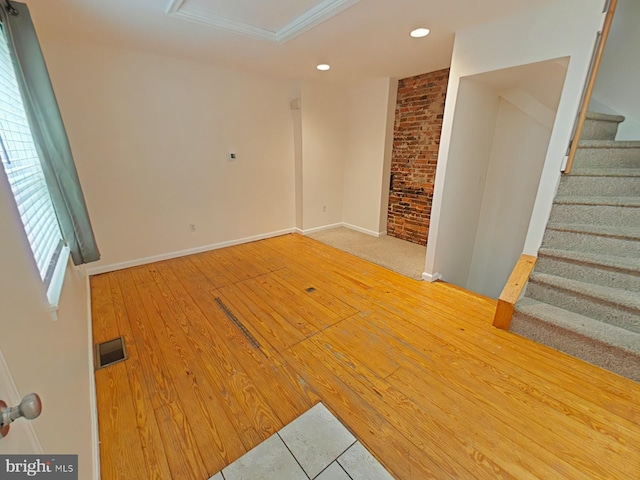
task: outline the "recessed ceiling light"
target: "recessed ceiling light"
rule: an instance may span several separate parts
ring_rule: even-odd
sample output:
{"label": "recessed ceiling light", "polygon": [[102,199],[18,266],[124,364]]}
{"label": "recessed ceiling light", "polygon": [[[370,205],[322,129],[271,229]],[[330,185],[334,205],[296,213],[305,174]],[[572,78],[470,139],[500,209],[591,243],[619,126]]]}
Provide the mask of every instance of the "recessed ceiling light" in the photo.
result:
{"label": "recessed ceiling light", "polygon": [[318,64],[316,68],[321,71],[327,71],[331,68],[329,64]]}
{"label": "recessed ceiling light", "polygon": [[410,36],[415,38],[419,38],[427,36],[430,32],[430,30],[426,28],[418,28],[410,32]]}

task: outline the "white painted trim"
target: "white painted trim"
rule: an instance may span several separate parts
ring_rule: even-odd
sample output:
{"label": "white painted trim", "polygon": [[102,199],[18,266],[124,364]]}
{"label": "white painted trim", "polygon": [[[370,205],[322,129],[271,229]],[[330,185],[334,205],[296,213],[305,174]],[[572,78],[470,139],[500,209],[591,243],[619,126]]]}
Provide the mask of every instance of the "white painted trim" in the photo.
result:
{"label": "white painted trim", "polygon": [[171,15],[175,16],[184,20],[207,25],[235,32],[236,33],[256,38],[262,40],[267,40],[273,42],[277,42],[276,36],[276,32],[254,26],[216,15],[212,15],[202,10],[194,8],[187,10],[181,8]]}
{"label": "white painted trim", "polygon": [[303,230],[298,228],[295,229],[296,233],[307,235],[322,231],[340,227],[344,227],[362,233],[378,238],[387,234],[386,230],[382,232],[377,232],[344,222],[337,223],[331,224],[326,225]]}
{"label": "white painted trim", "polygon": [[184,0],[172,0],[169,5],[166,12],[168,14],[174,14],[180,10],[182,5],[184,2]]}
{"label": "white painted trim", "polygon": [[118,263],[97,266],[87,268],[87,275],[94,275],[132,267],[170,259],[208,251],[227,247],[278,236],[296,232],[295,228],[281,230],[252,236],[193,248],[184,250],[136,259]]}
{"label": "white painted trim", "polygon": [[377,232],[364,228],[354,225],[342,222],[342,226],[343,226],[352,230],[372,236],[378,238],[381,236],[386,235],[386,232]]}
{"label": "white painted trim", "polygon": [[423,271],[422,276],[423,280],[424,280],[431,283],[442,279],[442,275],[441,274],[436,272],[436,273],[431,274]]}
{"label": "white painted trim", "polygon": [[275,33],[275,38],[278,43],[283,43],[296,37],[329,19],[350,7],[359,2],[359,0],[324,0],[306,12],[283,27]]}
{"label": "white painted trim", "polygon": [[312,228],[308,229],[302,229],[304,230],[297,229],[298,233],[300,233],[304,235],[307,235],[318,232],[335,228],[345,225],[341,222],[333,224],[331,224]]}
{"label": "white painted trim", "polygon": [[[18,390],[2,351],[0,349],[0,389],[2,399],[10,406],[14,406],[19,404],[22,398]],[[31,422],[21,422],[20,428],[24,428],[27,437],[32,448],[33,454],[40,454],[44,453],[38,437]]]}
{"label": "white painted trim", "polygon": [[91,428],[91,433],[93,452],[93,480],[100,480],[101,475],[100,462],[100,452],[99,429],[98,417],[97,394],[95,376],[93,352],[94,348],[93,343],[91,291],[89,276],[85,270],[85,285],[87,297],[88,347],[88,361],[90,388],[89,396],[90,404]]}
{"label": "white painted trim", "polygon": [[361,0],[324,0],[276,31],[258,27],[239,21],[213,14],[198,8],[184,5],[184,0],[172,0],[167,9],[166,14],[185,20],[228,30],[236,33],[253,37],[262,40],[266,40],[276,43],[284,43],[296,37],[329,19],[360,1]]}
{"label": "white painted trim", "polygon": [[58,318],[57,313],[66,271],[70,256],[70,248],[68,244],[65,244],[62,248],[56,264],[52,278],[46,293],[50,308],[51,316],[55,322]]}

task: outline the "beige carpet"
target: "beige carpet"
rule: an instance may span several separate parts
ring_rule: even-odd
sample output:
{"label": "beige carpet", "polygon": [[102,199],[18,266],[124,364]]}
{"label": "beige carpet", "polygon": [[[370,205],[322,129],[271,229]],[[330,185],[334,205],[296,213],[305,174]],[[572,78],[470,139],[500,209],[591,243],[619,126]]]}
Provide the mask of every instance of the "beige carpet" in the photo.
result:
{"label": "beige carpet", "polygon": [[339,227],[307,235],[309,237],[336,248],[414,279],[421,280],[425,265],[426,253],[426,247],[388,236],[382,236],[378,238],[343,227]]}

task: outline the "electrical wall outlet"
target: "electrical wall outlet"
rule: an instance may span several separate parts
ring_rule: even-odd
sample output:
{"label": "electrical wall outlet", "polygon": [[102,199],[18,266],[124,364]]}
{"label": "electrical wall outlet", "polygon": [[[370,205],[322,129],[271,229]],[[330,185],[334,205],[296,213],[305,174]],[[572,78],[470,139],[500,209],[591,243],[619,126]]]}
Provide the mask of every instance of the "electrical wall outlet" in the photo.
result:
{"label": "electrical wall outlet", "polygon": [[237,157],[237,156],[235,152],[229,152],[228,154],[227,152],[227,157],[228,161],[235,161]]}
{"label": "electrical wall outlet", "polygon": [[328,206],[324,205],[322,207],[322,212],[325,213],[327,212],[327,207]]}
{"label": "electrical wall outlet", "polygon": [[189,231],[193,233],[194,232],[196,232],[196,225],[194,224],[189,224]]}

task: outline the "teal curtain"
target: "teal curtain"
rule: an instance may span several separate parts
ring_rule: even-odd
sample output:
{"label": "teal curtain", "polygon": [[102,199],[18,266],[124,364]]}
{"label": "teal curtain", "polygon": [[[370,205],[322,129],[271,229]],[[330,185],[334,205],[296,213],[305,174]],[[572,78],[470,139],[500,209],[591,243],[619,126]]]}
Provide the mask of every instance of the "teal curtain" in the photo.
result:
{"label": "teal curtain", "polygon": [[27,6],[21,3],[1,1],[0,18],[9,44],[19,85],[21,91],[31,130],[63,236],[69,245],[72,258],[75,265],[97,261],[100,257],[67,136],[37,36]]}

